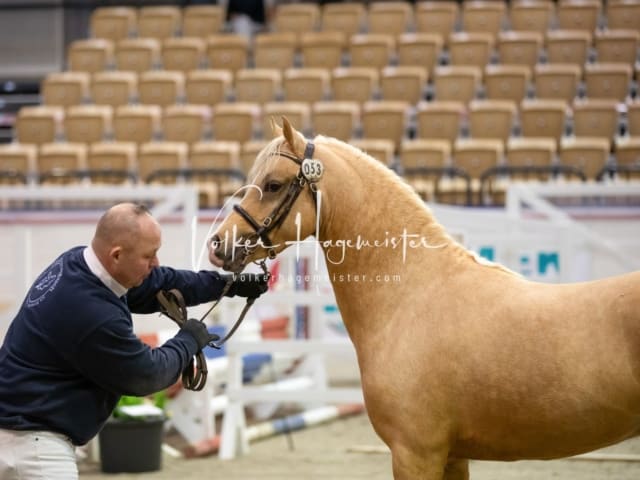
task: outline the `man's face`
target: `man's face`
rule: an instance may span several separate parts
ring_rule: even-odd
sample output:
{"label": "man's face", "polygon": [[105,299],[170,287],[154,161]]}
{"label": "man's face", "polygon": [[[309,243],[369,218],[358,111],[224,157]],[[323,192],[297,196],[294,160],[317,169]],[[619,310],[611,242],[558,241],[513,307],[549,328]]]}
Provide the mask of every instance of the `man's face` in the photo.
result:
{"label": "man's face", "polygon": [[146,279],[153,269],[159,265],[157,253],[161,245],[161,233],[158,225],[151,217],[140,219],[140,231],[138,235],[132,237],[122,246],[118,252],[113,252],[115,267],[116,267],[113,276],[120,284],[127,288],[137,287]]}

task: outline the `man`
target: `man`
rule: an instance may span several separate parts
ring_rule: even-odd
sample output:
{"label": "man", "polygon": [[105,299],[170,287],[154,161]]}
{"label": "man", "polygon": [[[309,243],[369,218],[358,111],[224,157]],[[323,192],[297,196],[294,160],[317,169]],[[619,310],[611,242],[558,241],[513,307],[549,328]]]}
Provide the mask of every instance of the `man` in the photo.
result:
{"label": "man", "polygon": [[[194,319],[188,320],[174,337],[158,348],[152,349],[141,342],[133,331],[131,313],[152,313],[160,310],[156,295],[159,290],[177,289],[181,291],[188,306],[218,299],[229,277],[211,271],[194,272],[159,266],[157,253],[161,245],[161,228],[145,207],[124,202],[109,209],[100,219],[90,246],[73,248],[56,259],[33,284],[7,333],[0,351],[0,478],[25,480],[39,478],[72,480],[78,478],[73,445],[85,444],[100,431],[121,395],[145,396],[174,384],[194,354],[217,337],[209,334],[204,324]],[[247,276],[245,281],[235,280],[227,294],[256,298],[267,290],[266,282],[259,276]]]}

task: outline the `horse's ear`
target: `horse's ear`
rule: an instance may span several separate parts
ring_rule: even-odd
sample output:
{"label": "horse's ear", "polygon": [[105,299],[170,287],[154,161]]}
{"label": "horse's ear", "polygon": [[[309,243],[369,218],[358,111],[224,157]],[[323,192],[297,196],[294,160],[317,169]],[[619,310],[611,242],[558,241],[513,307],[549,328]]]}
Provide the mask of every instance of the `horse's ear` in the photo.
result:
{"label": "horse's ear", "polygon": [[270,125],[272,129],[274,139],[276,137],[278,137],[283,135],[282,129],[273,116],[271,116],[270,119]]}
{"label": "horse's ear", "polygon": [[293,153],[300,157],[304,156],[305,147],[306,143],[303,136],[293,128],[287,118],[283,116],[282,118],[283,132],[284,137],[287,142],[291,148]]}

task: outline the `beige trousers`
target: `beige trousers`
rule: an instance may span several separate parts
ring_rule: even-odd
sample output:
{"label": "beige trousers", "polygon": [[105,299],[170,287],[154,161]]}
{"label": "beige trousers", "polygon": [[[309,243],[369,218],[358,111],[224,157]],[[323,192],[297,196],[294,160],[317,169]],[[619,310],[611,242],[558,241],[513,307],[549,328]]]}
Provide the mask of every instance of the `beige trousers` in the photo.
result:
{"label": "beige trousers", "polygon": [[62,435],[45,431],[19,431],[0,429],[0,480],[78,480],[78,473],[74,447],[67,437]]}

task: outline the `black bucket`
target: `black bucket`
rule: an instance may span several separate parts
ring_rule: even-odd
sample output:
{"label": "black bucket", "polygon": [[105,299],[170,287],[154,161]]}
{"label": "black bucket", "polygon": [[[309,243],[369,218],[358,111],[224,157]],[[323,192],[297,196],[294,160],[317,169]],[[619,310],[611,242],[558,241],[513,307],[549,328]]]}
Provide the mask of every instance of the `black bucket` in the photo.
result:
{"label": "black bucket", "polygon": [[106,473],[119,473],[124,472],[131,473],[157,471],[161,469],[163,431],[164,419],[120,420],[111,420],[105,424],[99,435],[101,470]]}

